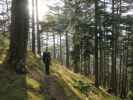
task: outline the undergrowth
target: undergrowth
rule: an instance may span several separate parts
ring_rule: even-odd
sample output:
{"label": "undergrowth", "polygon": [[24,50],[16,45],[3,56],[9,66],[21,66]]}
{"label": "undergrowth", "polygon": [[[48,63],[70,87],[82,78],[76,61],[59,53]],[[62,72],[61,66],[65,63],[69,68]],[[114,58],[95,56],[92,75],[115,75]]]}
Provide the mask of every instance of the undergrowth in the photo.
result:
{"label": "undergrowth", "polygon": [[[53,73],[55,73],[59,78],[60,81],[61,79],[60,84],[64,87],[68,87],[68,88],[64,90],[66,90],[66,94],[68,93],[68,89],[73,92],[69,92],[68,97],[70,94],[70,96],[74,94],[75,94],[77,98],[75,99],[69,99],[72,100],[120,100],[120,99],[109,94],[105,91],[103,90],[105,89],[97,89],[93,84],[95,83],[93,82],[86,77],[82,75],[73,73],[73,72],[69,70],[64,66],[60,65],[56,60],[53,65],[55,65],[52,68]],[[56,70],[57,69],[59,70]]]}
{"label": "undergrowth", "polygon": [[[41,59],[33,54],[29,49],[28,51],[26,65],[27,71],[28,69],[28,74],[24,75],[17,75],[16,73],[9,71],[11,70],[6,69],[6,66],[2,64],[7,54],[9,46],[9,39],[8,34],[5,38],[5,36],[0,36],[0,100],[47,100],[44,98],[48,95],[45,95],[43,91],[46,87],[44,81],[44,76],[45,78],[44,71],[44,65]],[[52,74],[56,75],[58,79],[57,83],[64,89],[65,93],[65,94],[69,99],[67,100],[116,100],[116,97],[114,97],[105,92],[104,89],[98,89],[93,86],[94,82],[93,82],[86,77],[79,74],[76,74],[66,68],[58,63],[59,62],[54,61],[51,67],[52,71]],[[13,66],[8,66],[11,67]]]}
{"label": "undergrowth", "polygon": [[[42,68],[43,70],[43,65],[39,58],[34,55],[31,51],[28,51],[27,58],[27,62],[26,67],[28,71],[28,74],[24,75],[17,75],[16,73],[9,71],[11,70],[6,69],[6,67],[3,63],[7,54],[9,47],[9,37],[8,33],[5,34],[0,36],[0,100],[44,100],[44,95],[42,91],[43,84],[42,80],[43,81],[44,74]],[[13,66],[8,66],[11,67]]]}

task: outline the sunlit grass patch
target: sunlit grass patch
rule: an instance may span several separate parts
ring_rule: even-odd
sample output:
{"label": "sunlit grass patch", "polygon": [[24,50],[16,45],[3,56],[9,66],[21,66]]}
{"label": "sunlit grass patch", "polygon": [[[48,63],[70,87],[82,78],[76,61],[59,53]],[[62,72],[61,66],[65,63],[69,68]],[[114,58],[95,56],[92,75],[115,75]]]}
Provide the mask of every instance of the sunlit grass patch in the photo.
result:
{"label": "sunlit grass patch", "polygon": [[7,49],[0,49],[0,63],[1,65],[4,61],[6,57],[7,53]]}
{"label": "sunlit grass patch", "polygon": [[34,89],[39,89],[41,85],[39,81],[38,83],[38,81],[33,79],[34,78],[26,77],[26,81],[28,86],[32,87]]}
{"label": "sunlit grass patch", "polygon": [[39,82],[31,78],[27,77],[27,86],[28,90],[27,88],[27,93],[28,97],[27,95],[27,100],[44,100],[44,94],[45,93],[41,92],[41,85],[43,85]]}
{"label": "sunlit grass patch", "polygon": [[[17,75],[17,74],[13,72],[8,69],[2,64],[5,59],[5,58],[7,55],[9,47],[9,37],[7,34],[6,36],[2,35],[0,37],[0,70],[0,100],[44,100],[44,95],[40,90],[43,83],[42,82],[43,76],[44,78],[43,68],[43,64],[38,57],[37,57],[30,51],[28,51],[27,58],[27,62],[26,67],[28,71],[28,74],[24,75]],[[11,66],[9,65],[9,67],[13,67]]]}
{"label": "sunlit grass patch", "polygon": [[39,94],[32,91],[28,91],[28,99],[26,100],[44,100],[44,98],[42,94]]}
{"label": "sunlit grass patch", "polygon": [[[52,71],[59,77],[60,81],[60,82],[64,87],[64,88],[66,87],[70,89],[75,95],[76,96],[79,98],[81,99],[79,100],[114,100],[115,97],[111,96],[110,94],[106,93],[107,92],[102,90],[105,90],[95,88],[94,84],[93,86],[94,82],[89,79],[89,78],[79,74],[77,74],[69,70],[63,66],[61,65],[56,61],[55,60],[52,67]],[[64,82],[64,83],[62,82],[63,80]],[[67,89],[66,90],[67,92]]]}
{"label": "sunlit grass patch", "polygon": [[1,48],[8,49],[9,47],[9,33],[5,33],[5,35],[0,35],[0,50]]}

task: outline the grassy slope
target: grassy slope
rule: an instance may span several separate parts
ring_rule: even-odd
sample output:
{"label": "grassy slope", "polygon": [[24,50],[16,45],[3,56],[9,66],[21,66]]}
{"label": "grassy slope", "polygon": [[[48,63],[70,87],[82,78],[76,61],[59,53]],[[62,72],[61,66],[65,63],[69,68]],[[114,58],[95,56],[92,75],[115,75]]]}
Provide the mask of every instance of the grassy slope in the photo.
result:
{"label": "grassy slope", "polygon": [[[117,98],[112,96],[106,92],[105,93],[104,89],[96,89],[93,85],[94,83],[86,77],[83,76],[79,74],[76,74],[69,70],[63,66],[62,67],[59,63],[55,62],[54,62],[52,70],[59,78],[59,83],[64,87],[65,87],[66,94],[69,96],[71,96],[70,100],[76,100],[78,99],[74,97],[71,95],[76,94],[77,97],[81,100],[117,100],[115,99],[120,100]],[[69,92],[69,91],[73,91],[73,94]]]}
{"label": "grassy slope", "polygon": [[[0,96],[1,100],[43,100],[43,93],[41,91],[43,75],[42,71],[40,69],[40,63],[36,63],[36,60],[33,56],[29,55],[31,56],[28,56],[28,60],[30,57],[31,61],[26,61],[31,64],[30,65],[28,64],[27,63],[27,67],[29,71],[30,72],[26,75],[18,75],[5,69],[3,64],[0,67],[0,80],[1,78],[0,85]],[[34,63],[31,62],[35,61]]]}
{"label": "grassy slope", "polygon": [[[46,100],[45,97],[46,95],[42,92],[44,87],[45,83],[43,83],[44,76],[43,69],[43,64],[38,57],[34,56],[29,50],[27,57],[27,68],[29,72],[27,75],[23,75],[21,76],[11,72],[7,69],[6,70],[3,64],[2,66],[2,63],[7,53],[7,51],[9,43],[8,38],[7,38],[0,36],[0,99],[3,100]],[[87,78],[81,75],[77,74],[74,73],[70,71],[56,62],[53,62],[52,70],[52,74],[55,74],[58,78],[58,84],[62,86],[64,90],[66,95],[69,99],[70,100],[117,100],[102,90],[97,89],[92,85],[93,83]]]}
{"label": "grassy slope", "polygon": [[9,39],[6,37],[1,35],[0,38],[0,100],[44,100],[44,94],[40,91],[42,91],[41,88],[43,85],[42,83],[43,79],[44,76],[42,71],[43,67],[42,62],[30,52],[28,52],[27,59],[27,68],[29,72],[27,75],[21,75],[21,76],[14,73],[10,71],[2,64],[6,56],[9,45]]}

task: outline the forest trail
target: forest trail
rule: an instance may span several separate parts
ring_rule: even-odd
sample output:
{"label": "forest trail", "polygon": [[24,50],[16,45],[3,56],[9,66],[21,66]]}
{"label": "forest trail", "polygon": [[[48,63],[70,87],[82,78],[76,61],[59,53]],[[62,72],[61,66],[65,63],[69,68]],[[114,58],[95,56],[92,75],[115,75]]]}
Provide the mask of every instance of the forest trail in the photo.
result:
{"label": "forest trail", "polygon": [[47,100],[68,100],[66,96],[65,97],[65,93],[62,86],[59,85],[58,81],[58,77],[55,75],[48,75],[50,76],[46,75],[44,78],[44,82],[46,86],[46,88],[44,90],[45,95],[48,95],[44,98]]}

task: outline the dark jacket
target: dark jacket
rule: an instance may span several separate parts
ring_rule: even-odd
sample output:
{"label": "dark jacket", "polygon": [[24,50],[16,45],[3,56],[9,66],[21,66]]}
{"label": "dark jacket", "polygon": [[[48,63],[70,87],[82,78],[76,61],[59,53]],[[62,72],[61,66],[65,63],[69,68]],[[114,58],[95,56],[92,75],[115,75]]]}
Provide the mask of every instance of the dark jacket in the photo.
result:
{"label": "dark jacket", "polygon": [[43,55],[43,62],[46,64],[50,64],[51,60],[50,52],[44,52]]}

